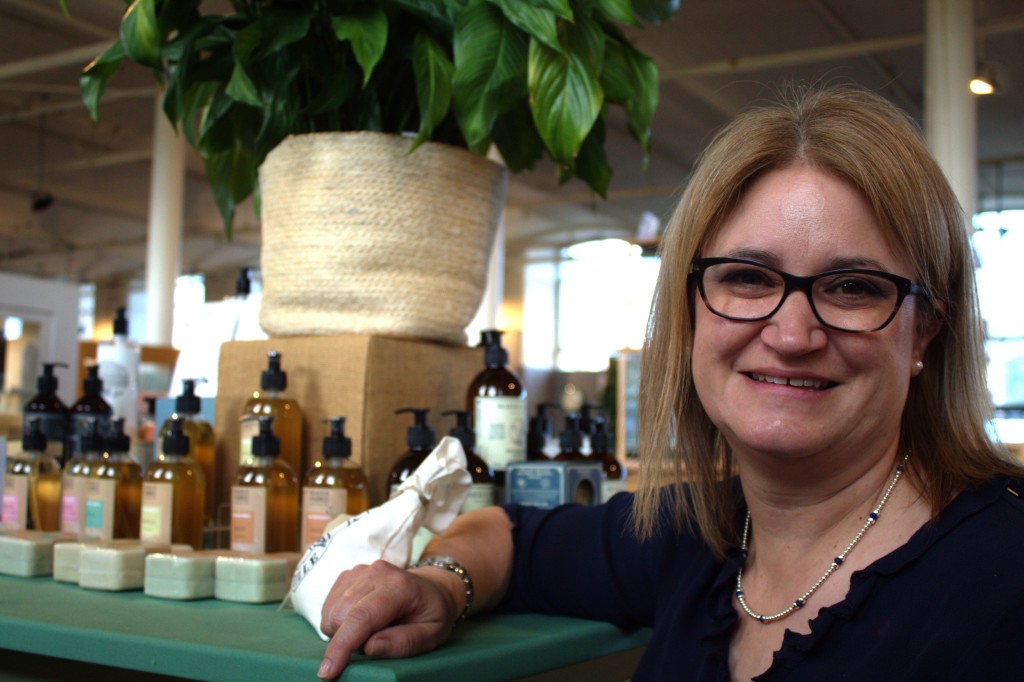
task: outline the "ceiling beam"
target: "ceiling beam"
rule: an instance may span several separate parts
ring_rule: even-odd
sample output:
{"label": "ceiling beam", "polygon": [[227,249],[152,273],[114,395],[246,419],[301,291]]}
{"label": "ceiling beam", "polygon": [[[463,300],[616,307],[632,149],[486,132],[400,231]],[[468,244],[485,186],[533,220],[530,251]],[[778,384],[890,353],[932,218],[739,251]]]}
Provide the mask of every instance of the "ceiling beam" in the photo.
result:
{"label": "ceiling beam", "polygon": [[21,76],[29,75],[72,65],[86,64],[110,47],[110,40],[104,41],[17,61],[7,63],[0,66],[0,81]]}

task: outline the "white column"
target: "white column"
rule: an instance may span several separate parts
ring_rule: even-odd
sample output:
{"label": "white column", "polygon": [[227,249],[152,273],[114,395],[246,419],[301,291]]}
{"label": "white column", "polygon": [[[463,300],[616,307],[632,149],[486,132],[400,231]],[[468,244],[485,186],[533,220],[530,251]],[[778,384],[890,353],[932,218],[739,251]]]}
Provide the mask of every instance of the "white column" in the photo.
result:
{"label": "white column", "polygon": [[145,344],[171,346],[173,314],[173,298],[175,282],[180,272],[181,249],[183,230],[184,191],[186,147],[184,136],[177,133],[163,113],[161,106],[162,95],[155,99],[153,156],[152,161],[146,265],[146,323]]}
{"label": "white column", "polygon": [[976,207],[977,161],[977,117],[975,96],[969,91],[969,83],[975,68],[973,0],[925,0],[925,102],[924,117],[926,138],[933,154],[946,175],[967,216],[972,216]]}

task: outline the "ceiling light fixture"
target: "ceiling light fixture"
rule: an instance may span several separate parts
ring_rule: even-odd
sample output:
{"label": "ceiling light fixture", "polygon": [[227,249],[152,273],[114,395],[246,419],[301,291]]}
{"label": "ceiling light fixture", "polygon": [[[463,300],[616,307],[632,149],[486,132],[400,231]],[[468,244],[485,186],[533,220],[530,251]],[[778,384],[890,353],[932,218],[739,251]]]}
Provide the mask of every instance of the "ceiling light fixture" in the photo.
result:
{"label": "ceiling light fixture", "polygon": [[975,76],[970,82],[969,87],[972,93],[976,95],[989,95],[994,93],[998,90],[997,79],[992,66],[987,64],[980,64],[978,68]]}

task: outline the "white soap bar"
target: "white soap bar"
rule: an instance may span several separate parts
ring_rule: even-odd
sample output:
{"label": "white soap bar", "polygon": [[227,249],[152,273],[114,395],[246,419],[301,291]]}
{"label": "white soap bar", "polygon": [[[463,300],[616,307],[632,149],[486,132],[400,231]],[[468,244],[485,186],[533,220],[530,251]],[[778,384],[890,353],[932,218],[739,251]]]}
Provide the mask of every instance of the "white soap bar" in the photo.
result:
{"label": "white soap bar", "polygon": [[111,591],[137,590],[144,588],[145,557],[152,553],[173,551],[175,547],[185,550],[192,549],[187,545],[173,545],[162,543],[141,542],[137,541],[114,541],[83,546],[79,556],[79,585],[84,588]]}
{"label": "white soap bar", "polygon": [[53,577],[55,581],[79,583],[79,569],[81,552],[85,546],[105,546],[109,547],[126,546],[142,546],[151,548],[150,551],[191,551],[191,545],[158,543],[125,538],[103,541],[92,539],[75,542],[63,542],[55,546],[53,560]]}
{"label": "white soap bar", "polygon": [[144,592],[147,596],[179,600],[190,600],[214,597],[215,562],[218,556],[217,552],[184,552],[182,553],[154,553],[146,557],[145,565]]}
{"label": "white soap bar", "polygon": [[48,575],[52,574],[54,549],[55,543],[77,540],[79,536],[68,533],[28,531],[17,531],[0,535],[0,573],[25,577]]}
{"label": "white soap bar", "polygon": [[288,591],[291,576],[301,555],[297,553],[278,553],[276,554],[255,554],[235,556],[222,556],[217,558],[215,568],[215,598],[222,600],[249,603],[267,603],[281,600]]}

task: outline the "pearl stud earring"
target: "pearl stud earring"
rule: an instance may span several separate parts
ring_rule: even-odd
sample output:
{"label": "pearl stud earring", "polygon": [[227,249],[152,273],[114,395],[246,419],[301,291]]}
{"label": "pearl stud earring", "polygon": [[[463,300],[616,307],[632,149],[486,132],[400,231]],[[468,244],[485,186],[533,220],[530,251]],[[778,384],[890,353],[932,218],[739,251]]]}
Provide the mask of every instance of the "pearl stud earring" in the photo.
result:
{"label": "pearl stud earring", "polygon": [[914,363],[914,366],[915,370],[919,372],[923,370],[925,364],[921,361],[919,360]]}

